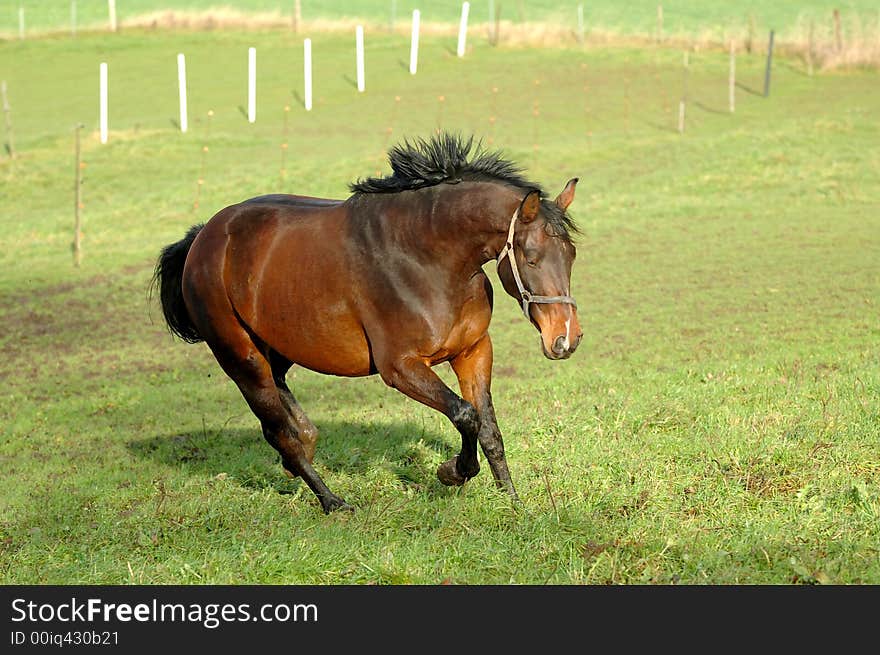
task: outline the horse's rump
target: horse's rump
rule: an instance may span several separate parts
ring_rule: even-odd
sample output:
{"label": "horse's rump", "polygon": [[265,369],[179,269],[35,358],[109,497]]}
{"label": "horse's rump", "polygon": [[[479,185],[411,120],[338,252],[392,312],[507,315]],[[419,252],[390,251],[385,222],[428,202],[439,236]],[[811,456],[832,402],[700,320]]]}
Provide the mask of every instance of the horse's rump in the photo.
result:
{"label": "horse's rump", "polygon": [[[370,355],[363,327],[349,298],[349,273],[345,253],[347,214],[341,203],[326,204],[257,202],[248,201],[219,212],[206,226],[193,245],[187,265],[188,299],[193,306],[213,296],[220,284],[231,310],[229,320],[235,319],[264,344],[290,361],[320,372],[347,376],[366,375],[371,372]],[[215,314],[220,305],[218,300],[209,313]],[[197,316],[206,312],[197,310],[192,313]]]}

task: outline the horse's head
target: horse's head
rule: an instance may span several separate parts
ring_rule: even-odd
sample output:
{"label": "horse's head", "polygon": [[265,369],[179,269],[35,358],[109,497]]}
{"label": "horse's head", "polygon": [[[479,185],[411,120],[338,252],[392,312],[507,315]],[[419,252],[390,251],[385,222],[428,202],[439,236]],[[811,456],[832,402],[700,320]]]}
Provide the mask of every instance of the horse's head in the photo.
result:
{"label": "horse's head", "polygon": [[572,265],[576,255],[576,250],[567,233],[562,219],[574,196],[577,179],[571,179],[553,203],[541,199],[539,191],[532,191],[525,196],[511,222],[507,245],[498,256],[498,273],[506,292],[520,302],[527,317],[540,332],[543,352],[547,358],[555,360],[568,358],[577,348],[583,335],[577,315],[577,307],[570,293],[570,281]]}

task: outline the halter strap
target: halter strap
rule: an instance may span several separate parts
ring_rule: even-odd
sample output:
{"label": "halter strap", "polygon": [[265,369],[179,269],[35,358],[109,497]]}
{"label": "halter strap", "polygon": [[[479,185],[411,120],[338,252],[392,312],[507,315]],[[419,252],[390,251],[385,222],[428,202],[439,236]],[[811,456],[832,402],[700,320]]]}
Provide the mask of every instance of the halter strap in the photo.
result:
{"label": "halter strap", "polygon": [[511,219],[506,243],[496,258],[496,271],[498,270],[503,259],[509,256],[512,274],[521,298],[523,314],[530,319],[529,308],[530,303],[541,304],[548,304],[559,303],[572,305],[577,310],[577,304],[574,298],[568,295],[549,296],[539,295],[534,295],[523,286],[516,261],[514,249],[514,237],[516,221],[519,214],[518,206]]}

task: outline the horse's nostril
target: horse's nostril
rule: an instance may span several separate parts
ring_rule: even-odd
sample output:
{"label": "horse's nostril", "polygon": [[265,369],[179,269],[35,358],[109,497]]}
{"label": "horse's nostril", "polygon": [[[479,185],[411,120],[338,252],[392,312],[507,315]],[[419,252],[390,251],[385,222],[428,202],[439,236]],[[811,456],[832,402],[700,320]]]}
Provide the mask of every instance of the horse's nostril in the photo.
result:
{"label": "horse's nostril", "polygon": [[565,336],[560,336],[554,341],[553,348],[553,352],[557,354],[561,354],[565,352],[567,345],[567,340]]}

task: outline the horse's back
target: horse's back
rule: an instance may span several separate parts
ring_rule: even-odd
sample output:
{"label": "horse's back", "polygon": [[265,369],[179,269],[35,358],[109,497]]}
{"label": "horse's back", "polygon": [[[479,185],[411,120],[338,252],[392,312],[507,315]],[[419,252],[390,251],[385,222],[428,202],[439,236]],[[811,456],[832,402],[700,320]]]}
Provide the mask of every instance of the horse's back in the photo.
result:
{"label": "horse's back", "polygon": [[285,194],[268,194],[248,199],[239,204],[246,205],[252,205],[256,204],[272,206],[309,207],[335,207],[343,204],[344,200],[321,198],[308,196]]}
{"label": "horse's back", "polygon": [[353,276],[347,256],[349,213],[344,202],[298,196],[272,195],[248,200],[221,210],[206,225],[194,243],[187,264],[200,289],[189,293],[194,306],[203,304],[200,298],[212,298],[210,311],[215,315],[225,314],[244,324],[251,333],[289,360],[321,372],[349,376],[366,375],[374,372],[363,328],[350,297]]}
{"label": "horse's back", "polygon": [[[291,284],[311,284],[321,280],[325,285],[338,277],[343,277],[345,265],[342,246],[347,238],[348,212],[342,201],[280,194],[274,194],[250,199],[221,210],[206,225],[193,246],[194,253],[205,255],[223,268],[227,282],[243,285],[255,285],[247,294],[291,292]],[[212,243],[200,249],[202,239]]]}

